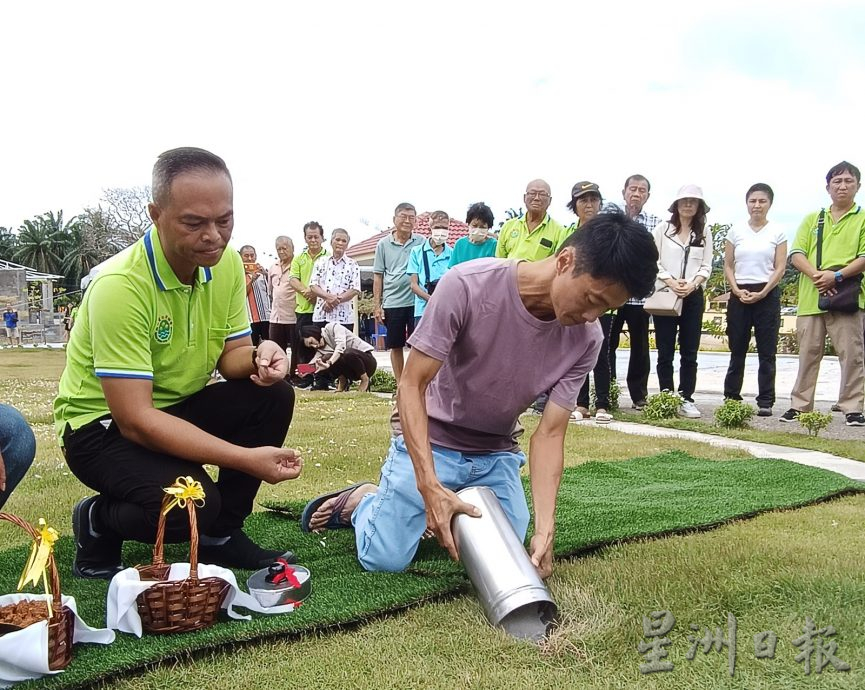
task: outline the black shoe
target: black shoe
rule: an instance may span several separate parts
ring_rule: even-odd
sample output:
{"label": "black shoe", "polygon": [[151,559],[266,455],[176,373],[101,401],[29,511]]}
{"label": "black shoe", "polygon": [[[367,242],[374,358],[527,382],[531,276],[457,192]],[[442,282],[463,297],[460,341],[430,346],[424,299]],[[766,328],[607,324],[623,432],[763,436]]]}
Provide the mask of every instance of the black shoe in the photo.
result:
{"label": "black shoe", "polygon": [[759,407],[758,410],[757,416],[762,417],[768,417],[772,416],[772,409],[769,407]]}
{"label": "black shoe", "polygon": [[76,545],[76,552],[73,564],[73,574],[77,577],[88,579],[112,579],[114,575],[124,569],[121,560],[122,539],[113,533],[104,532],[95,537],[92,532],[91,509],[99,499],[98,495],[83,499],[77,503],[73,510],[72,521]]}
{"label": "black shoe", "polygon": [[787,423],[796,421],[801,412],[790,407],[779,419],[779,421]]}
{"label": "black shoe", "polygon": [[837,402],[831,406],[830,410],[833,412],[841,412],[842,410],[839,404]]}
{"label": "black shoe", "polygon": [[865,426],[865,417],[862,413],[856,412],[848,413],[845,415],[846,419],[846,426]]}
{"label": "black shoe", "polygon": [[205,563],[250,570],[255,570],[268,567],[279,558],[283,558],[289,563],[296,563],[296,558],[292,551],[284,552],[264,549],[253,542],[241,529],[233,531],[226,543],[218,545],[200,545],[199,550],[199,561]]}
{"label": "black shoe", "polygon": [[637,411],[642,411],[646,405],[646,400],[641,400],[634,402],[632,405],[632,409],[636,410]]}

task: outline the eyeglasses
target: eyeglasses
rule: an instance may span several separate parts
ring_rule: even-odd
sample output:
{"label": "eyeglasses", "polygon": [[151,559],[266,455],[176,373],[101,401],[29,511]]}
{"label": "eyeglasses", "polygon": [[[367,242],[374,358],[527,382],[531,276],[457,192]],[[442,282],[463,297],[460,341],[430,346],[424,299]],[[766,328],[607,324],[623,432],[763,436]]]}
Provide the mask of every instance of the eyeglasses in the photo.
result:
{"label": "eyeglasses", "polygon": [[402,213],[396,216],[397,219],[401,221],[405,221],[409,220],[411,221],[416,220],[416,216]]}
{"label": "eyeglasses", "polygon": [[536,198],[541,200],[551,198],[551,196],[549,193],[542,191],[527,191],[524,195],[528,198]]}

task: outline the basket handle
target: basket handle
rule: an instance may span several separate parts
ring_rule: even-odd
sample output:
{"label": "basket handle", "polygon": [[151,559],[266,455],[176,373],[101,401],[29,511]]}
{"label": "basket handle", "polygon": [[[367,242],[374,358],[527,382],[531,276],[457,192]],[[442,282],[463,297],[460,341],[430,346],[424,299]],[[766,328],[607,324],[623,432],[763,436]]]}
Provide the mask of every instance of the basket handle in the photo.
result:
{"label": "basket handle", "polygon": [[[196,513],[194,501],[188,499],[186,506],[189,515],[190,531],[190,546],[189,550],[190,562],[189,579],[194,581],[198,580],[198,553],[199,539]],[[159,514],[156,536],[153,551],[153,565],[164,565],[164,540],[166,517],[165,509],[172,500],[171,495],[166,494],[163,498]]]}
{"label": "basket handle", "polygon": [[[62,604],[59,575],[54,556],[53,549],[49,555],[48,564],[50,575],[50,585],[52,593],[52,614],[50,620],[58,621],[62,613]],[[0,512],[0,520],[7,521],[21,528],[34,540],[39,539],[39,534],[32,525],[12,514],[8,513]]]}

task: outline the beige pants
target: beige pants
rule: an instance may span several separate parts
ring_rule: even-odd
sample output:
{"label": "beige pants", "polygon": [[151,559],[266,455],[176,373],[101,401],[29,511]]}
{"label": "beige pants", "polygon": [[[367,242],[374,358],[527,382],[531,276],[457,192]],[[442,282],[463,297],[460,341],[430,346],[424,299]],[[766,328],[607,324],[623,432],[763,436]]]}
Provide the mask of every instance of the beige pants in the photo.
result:
{"label": "beige pants", "polygon": [[820,363],[823,357],[825,338],[827,333],[838,356],[840,368],[840,385],[838,404],[844,413],[862,412],[865,399],[865,366],[862,312],[849,314],[828,312],[823,314],[797,317],[797,332],[799,343],[799,365],[797,378],[791,394],[793,410],[812,411]]}

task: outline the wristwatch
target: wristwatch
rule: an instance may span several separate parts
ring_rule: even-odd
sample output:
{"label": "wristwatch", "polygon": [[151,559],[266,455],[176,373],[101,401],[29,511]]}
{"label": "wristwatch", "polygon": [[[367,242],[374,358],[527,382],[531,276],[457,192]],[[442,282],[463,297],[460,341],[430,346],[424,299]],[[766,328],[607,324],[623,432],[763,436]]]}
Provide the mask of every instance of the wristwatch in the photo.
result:
{"label": "wristwatch", "polygon": [[841,271],[836,271],[834,275],[836,284],[837,283],[841,283],[843,281],[844,277]]}

